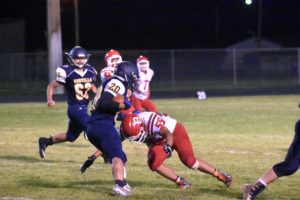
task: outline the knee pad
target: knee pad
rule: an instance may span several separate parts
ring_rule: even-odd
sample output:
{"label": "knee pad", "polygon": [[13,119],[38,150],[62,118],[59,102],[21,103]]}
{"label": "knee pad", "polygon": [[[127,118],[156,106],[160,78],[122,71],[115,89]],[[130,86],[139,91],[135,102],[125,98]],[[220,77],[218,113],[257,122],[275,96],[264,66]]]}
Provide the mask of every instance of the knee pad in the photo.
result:
{"label": "knee pad", "polygon": [[300,165],[296,165],[286,162],[283,162],[279,163],[273,166],[273,169],[275,173],[278,177],[284,176],[288,176],[293,174],[298,170],[299,166]]}
{"label": "knee pad", "polygon": [[198,169],[200,164],[198,160],[196,160],[195,164],[190,168],[194,169]]}

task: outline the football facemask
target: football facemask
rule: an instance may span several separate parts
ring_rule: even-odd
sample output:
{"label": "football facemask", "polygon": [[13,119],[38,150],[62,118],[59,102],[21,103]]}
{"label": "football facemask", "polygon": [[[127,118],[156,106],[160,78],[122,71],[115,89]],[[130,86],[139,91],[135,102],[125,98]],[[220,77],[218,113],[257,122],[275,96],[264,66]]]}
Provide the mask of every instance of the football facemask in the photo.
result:
{"label": "football facemask", "polygon": [[108,67],[116,67],[116,65],[122,62],[122,58],[119,52],[115,50],[111,49],[113,50],[108,51],[105,56],[105,60],[107,64]]}

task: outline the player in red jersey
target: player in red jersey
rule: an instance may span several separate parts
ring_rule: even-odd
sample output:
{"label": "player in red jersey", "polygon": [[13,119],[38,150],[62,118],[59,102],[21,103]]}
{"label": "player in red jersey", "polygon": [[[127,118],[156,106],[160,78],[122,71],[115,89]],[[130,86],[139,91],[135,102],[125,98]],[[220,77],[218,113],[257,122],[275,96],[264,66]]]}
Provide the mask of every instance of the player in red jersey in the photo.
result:
{"label": "player in red jersey", "polygon": [[189,137],[184,127],[176,120],[164,114],[160,114],[153,112],[143,112],[138,114],[130,114],[126,115],[121,124],[120,131],[124,138],[135,143],[146,143],[149,148],[148,153],[148,165],[151,170],[155,171],[164,177],[176,183],[179,188],[187,188],[191,186],[186,180],[179,176],[170,168],[163,163],[166,159],[171,157],[173,150],[177,151],[179,157],[182,163],[191,169],[198,169],[198,170],[211,175],[224,183],[229,188],[233,180],[230,174],[220,172],[204,160],[195,157]]}
{"label": "player in red jersey", "polygon": [[105,55],[105,59],[107,66],[102,69],[100,73],[101,82],[103,83],[106,80],[113,76],[115,68],[117,64],[122,62],[122,58],[120,53],[118,51],[111,49],[113,50],[108,51]]}
{"label": "player in red jersey", "polygon": [[150,88],[149,90],[150,83],[154,75],[154,71],[150,68],[150,63],[147,57],[140,55],[137,59],[136,63],[138,67],[140,76],[138,80],[138,85],[136,89],[133,94],[132,103],[133,105],[139,112],[143,112],[143,108],[147,111],[157,112],[157,108],[156,107],[149,99],[150,93]]}

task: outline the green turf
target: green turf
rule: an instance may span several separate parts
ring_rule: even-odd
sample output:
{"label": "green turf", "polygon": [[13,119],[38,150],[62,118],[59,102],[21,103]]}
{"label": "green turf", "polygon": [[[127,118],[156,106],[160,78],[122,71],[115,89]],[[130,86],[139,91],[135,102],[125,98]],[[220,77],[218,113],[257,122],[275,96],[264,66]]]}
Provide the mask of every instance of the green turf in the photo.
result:
{"label": "green turf", "polygon": [[[132,195],[126,199],[141,199],[145,200],[162,199],[201,199],[205,200],[228,199],[241,199],[243,185],[257,180],[265,171],[269,167],[283,159],[294,135],[294,125],[299,116],[298,97],[293,95],[284,95],[282,96],[256,96],[209,98],[205,101],[198,101],[194,99],[176,99],[154,100],[160,112],[167,113],[182,123],[188,132],[193,145],[196,156],[205,160],[222,171],[230,173],[234,178],[234,182],[231,188],[227,189],[223,184],[210,176],[200,172],[191,170],[182,164],[175,153],[165,163],[171,167],[180,175],[194,185],[191,189],[183,190],[176,189],[173,183],[150,171],[147,166],[147,149],[145,145],[135,145],[124,141],[124,149],[128,157],[127,170],[127,179],[133,190]],[[66,103],[57,103],[55,108],[48,108],[45,103],[17,103],[15,104],[0,104],[0,199],[20,198],[35,199],[80,199],[84,200],[105,199],[124,199],[112,195],[113,181],[110,166],[104,164],[102,159],[96,160],[93,166],[87,170],[85,174],[80,174],[80,167],[87,157],[93,153],[95,148],[81,136],[75,143],[67,143],[50,146],[47,150],[45,159],[39,159],[37,141],[40,136],[47,136],[66,131],[67,126]],[[300,199],[300,171],[291,176],[284,177],[269,185],[265,191],[258,199]]]}

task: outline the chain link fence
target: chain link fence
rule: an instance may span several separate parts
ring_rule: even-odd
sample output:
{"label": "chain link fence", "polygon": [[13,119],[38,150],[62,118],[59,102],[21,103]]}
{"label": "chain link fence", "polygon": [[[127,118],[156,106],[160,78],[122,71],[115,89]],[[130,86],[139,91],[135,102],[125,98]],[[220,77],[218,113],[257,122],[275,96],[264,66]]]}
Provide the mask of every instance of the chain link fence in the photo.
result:
{"label": "chain link fence", "polygon": [[[120,52],[124,60],[128,60],[134,63],[139,55],[143,55],[149,58],[151,67],[155,73],[154,77],[151,83],[151,91],[156,92],[212,90],[265,89],[290,89],[297,88],[300,83],[300,49],[294,48],[283,48],[279,49],[234,49],[198,50],[125,50]],[[50,81],[48,77],[48,57],[46,52],[39,52],[37,53],[0,54],[0,65],[1,69],[0,78],[0,91],[4,91],[8,93],[16,91],[25,91],[28,93],[45,93],[47,85]],[[95,67],[98,72],[105,66],[104,57],[106,51],[88,51],[91,55],[89,63]],[[98,84],[100,84],[100,79],[98,78]],[[67,63],[66,58],[63,63]]]}

